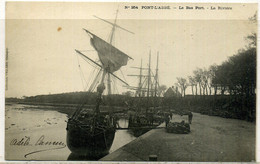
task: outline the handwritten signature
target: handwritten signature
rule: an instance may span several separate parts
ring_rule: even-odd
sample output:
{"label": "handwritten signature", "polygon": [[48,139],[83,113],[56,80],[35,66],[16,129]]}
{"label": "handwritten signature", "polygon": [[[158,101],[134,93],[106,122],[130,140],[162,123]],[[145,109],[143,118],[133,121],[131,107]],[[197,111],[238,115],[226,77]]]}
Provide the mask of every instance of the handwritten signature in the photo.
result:
{"label": "handwritten signature", "polygon": [[45,135],[41,135],[43,136],[40,136],[38,140],[33,144],[31,143],[31,139],[30,136],[26,136],[20,139],[21,140],[16,139],[12,139],[10,143],[10,145],[17,146],[33,146],[33,145],[38,146],[48,146],[46,145],[52,146],[50,145],[57,146],[55,145],[60,146],[66,146],[64,142],[60,141],[46,141],[45,139]]}
{"label": "handwritten signature", "polygon": [[41,135],[36,142],[33,143],[30,136],[26,136],[20,139],[15,139],[17,138],[12,139],[10,143],[11,146],[56,146],[53,148],[51,148],[39,150],[28,153],[24,155],[25,158],[29,155],[36,153],[57,149],[61,149],[66,147],[66,144],[64,142],[60,141],[48,141],[45,139],[45,135]]}

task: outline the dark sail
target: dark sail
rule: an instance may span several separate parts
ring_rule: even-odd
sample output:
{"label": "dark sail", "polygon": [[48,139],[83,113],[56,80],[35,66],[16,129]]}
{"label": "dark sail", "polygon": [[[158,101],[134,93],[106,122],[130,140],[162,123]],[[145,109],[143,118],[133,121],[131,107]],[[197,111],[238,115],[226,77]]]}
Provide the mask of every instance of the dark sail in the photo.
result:
{"label": "dark sail", "polygon": [[84,30],[93,36],[92,37],[90,40],[92,45],[98,53],[99,58],[104,68],[109,68],[109,72],[114,72],[118,70],[123,66],[127,65],[128,58],[132,59],[132,58],[112,45],[108,43],[94,34],[89,32],[90,31]]}

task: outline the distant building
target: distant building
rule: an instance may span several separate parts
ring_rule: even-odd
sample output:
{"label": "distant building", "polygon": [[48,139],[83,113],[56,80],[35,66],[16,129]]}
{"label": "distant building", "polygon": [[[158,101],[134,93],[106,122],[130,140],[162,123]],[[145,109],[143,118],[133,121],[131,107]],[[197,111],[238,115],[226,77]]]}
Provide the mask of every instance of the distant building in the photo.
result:
{"label": "distant building", "polygon": [[182,96],[180,92],[178,91],[178,87],[174,88],[174,86],[171,87],[170,86],[164,94],[164,97],[181,97]]}

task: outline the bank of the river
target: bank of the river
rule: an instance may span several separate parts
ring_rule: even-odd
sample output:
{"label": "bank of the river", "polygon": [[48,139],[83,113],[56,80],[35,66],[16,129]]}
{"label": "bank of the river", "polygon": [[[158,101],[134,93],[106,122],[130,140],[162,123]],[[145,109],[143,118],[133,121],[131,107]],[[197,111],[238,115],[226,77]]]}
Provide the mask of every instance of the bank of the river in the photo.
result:
{"label": "bank of the river", "polygon": [[[71,153],[66,144],[66,130],[68,115],[61,112],[55,107],[48,106],[15,104],[11,104],[6,106],[5,115],[5,159],[8,160],[81,160],[77,158],[70,159]],[[112,152],[135,139],[133,135],[126,130],[116,130],[114,141],[109,152]],[[124,119],[120,119],[118,123],[123,128],[128,128],[128,120]],[[93,160],[85,156],[84,160]]]}
{"label": "bank of the river", "polygon": [[[20,102],[18,103],[6,103],[6,105],[10,105],[19,104],[24,105],[33,106],[34,109],[47,110],[52,110],[67,114],[68,116],[72,115],[79,106],[81,104],[68,104],[52,103],[48,103],[30,102]],[[101,104],[100,108],[101,112],[107,112],[111,110],[112,111],[115,113],[119,113],[124,112],[126,111],[126,107],[112,106],[113,107],[106,106],[102,106]],[[84,108],[94,109],[96,107],[93,105],[84,105]]]}
{"label": "bank of the river", "polygon": [[240,120],[220,118],[221,117],[210,116],[194,113],[193,122],[191,126],[191,134],[180,134],[166,133],[165,129],[156,129],[152,130],[128,144],[99,160],[102,161],[148,161],[150,155],[156,155],[159,161],[172,161],[203,162],[248,162],[255,161],[255,143],[256,145],[255,136],[255,124]]}

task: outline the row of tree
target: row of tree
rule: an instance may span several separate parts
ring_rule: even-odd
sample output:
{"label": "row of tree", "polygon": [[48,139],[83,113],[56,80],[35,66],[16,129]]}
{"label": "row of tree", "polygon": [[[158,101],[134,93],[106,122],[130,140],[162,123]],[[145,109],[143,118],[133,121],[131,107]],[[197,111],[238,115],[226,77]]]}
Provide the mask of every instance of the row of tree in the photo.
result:
{"label": "row of tree", "polygon": [[[256,116],[256,70],[257,66],[256,61],[257,56],[256,52],[257,42],[257,37],[256,33],[252,33],[245,38],[249,42],[246,48],[238,50],[236,54],[230,57],[220,65],[213,64],[207,68],[198,68],[193,71],[193,75],[186,77],[188,78],[178,77],[177,80],[176,87],[180,88],[181,93],[183,98],[181,106],[191,102],[193,109],[198,112],[212,115],[216,115],[224,117],[244,119],[251,121],[254,121]],[[186,96],[186,91],[189,86],[193,96]],[[256,23],[256,15],[251,18],[252,23]],[[196,99],[196,97],[202,97],[205,99]],[[180,102],[178,100],[174,105],[178,104]],[[197,106],[197,108],[193,107]]]}
{"label": "row of tree", "polygon": [[[224,62],[220,65],[211,65],[208,69],[204,68],[198,68],[192,72],[194,74],[186,79],[178,76],[176,85],[180,88],[183,96],[185,96],[186,87],[191,86],[192,91],[192,95],[198,95],[198,87],[199,89],[199,95],[213,95],[212,91],[214,90],[214,95],[220,94],[222,95],[226,94],[231,95],[246,95],[246,98],[250,96],[255,95],[256,83],[256,57],[257,37],[256,33],[252,33],[245,38],[249,42],[246,48],[240,50],[234,55],[228,58],[228,60]],[[256,24],[257,22],[256,16],[256,12],[255,15],[250,18],[249,19],[251,23]]]}
{"label": "row of tree", "polygon": [[176,87],[180,88],[183,96],[185,97],[186,93],[186,89],[190,86],[192,91],[192,95],[215,95],[219,94],[224,95],[224,94],[235,95],[239,94],[240,95],[254,95],[256,87],[256,47],[251,47],[247,49],[239,50],[237,54],[233,56],[229,57],[229,59],[220,65],[211,65],[208,69],[204,68],[198,68],[193,71],[193,75],[187,78],[179,77],[177,79]]}

